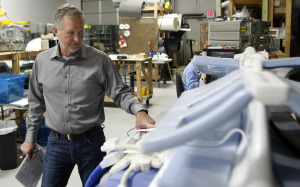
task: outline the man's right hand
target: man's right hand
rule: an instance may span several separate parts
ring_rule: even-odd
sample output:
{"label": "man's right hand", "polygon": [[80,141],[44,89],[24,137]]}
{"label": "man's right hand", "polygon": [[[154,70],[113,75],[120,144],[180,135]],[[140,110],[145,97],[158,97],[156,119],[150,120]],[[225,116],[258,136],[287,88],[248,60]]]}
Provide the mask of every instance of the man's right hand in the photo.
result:
{"label": "man's right hand", "polygon": [[26,155],[26,158],[29,159],[34,159],[36,155],[36,153],[32,153],[34,154],[31,153],[36,149],[36,143],[34,142],[35,143],[29,142],[24,142],[21,146],[20,148],[24,155]]}

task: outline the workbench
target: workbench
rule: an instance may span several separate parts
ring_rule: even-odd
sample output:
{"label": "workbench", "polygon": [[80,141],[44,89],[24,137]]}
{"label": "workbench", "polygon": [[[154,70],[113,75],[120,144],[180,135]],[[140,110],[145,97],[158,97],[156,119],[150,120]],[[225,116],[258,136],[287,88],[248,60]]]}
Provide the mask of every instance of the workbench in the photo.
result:
{"label": "workbench", "polygon": [[[121,65],[119,66],[129,65],[133,65],[135,66],[136,76],[135,75],[136,82],[136,86],[137,88],[135,92],[136,95],[140,100],[142,103],[145,99],[147,104],[149,103],[149,99],[152,98],[153,92],[153,87],[152,80],[153,82],[152,67],[152,58],[148,58],[150,57],[146,58],[142,58],[124,59],[112,59],[116,66]],[[142,78],[144,78],[146,80],[148,88],[148,92],[146,95],[142,95]],[[111,99],[106,97],[104,101],[109,102],[113,101]],[[146,64],[147,62],[148,71],[145,70],[144,64]],[[142,75],[143,72],[143,77]]]}
{"label": "workbench", "polygon": [[[154,65],[154,69],[155,67],[154,71],[153,80],[157,80],[158,81],[162,78],[163,78],[163,82],[164,84],[166,83],[166,79],[165,75],[166,73],[164,71],[164,67],[166,64],[170,75],[171,80],[173,80],[172,74],[169,63],[170,61],[171,63],[172,59],[156,59],[152,60],[152,62]],[[162,72],[159,73],[159,71],[161,71],[162,69]],[[162,67],[159,66],[162,65]]]}
{"label": "workbench", "polygon": [[[5,52],[0,52],[0,61],[3,60],[12,60],[12,74],[20,74],[20,65],[19,63],[20,59],[25,58],[34,57],[38,54],[44,50],[40,50],[42,51],[23,51]],[[22,123],[23,118],[23,114],[22,110],[18,109],[15,109],[16,119],[16,123]]]}
{"label": "workbench", "polygon": [[12,60],[12,74],[20,74],[20,65],[19,63],[20,59],[25,58],[34,57],[38,54],[43,51],[43,50],[41,51],[23,51],[5,52],[0,52],[0,60]]}
{"label": "workbench", "polygon": [[15,118],[16,122],[20,122],[17,124],[21,124],[20,133],[23,139],[25,139],[23,131],[23,121],[25,120],[24,115],[27,111],[29,107],[28,100],[28,98],[24,98],[22,99],[8,104],[2,103],[0,103],[0,106],[2,110],[2,121],[4,121],[5,120],[3,110],[3,106],[6,106],[4,107],[9,108],[19,112],[18,114],[19,114],[17,118],[16,119]]}
{"label": "workbench", "polygon": [[271,60],[272,59],[287,58],[288,58],[288,56],[280,50],[276,50],[274,51],[270,51],[269,54],[269,59]]}

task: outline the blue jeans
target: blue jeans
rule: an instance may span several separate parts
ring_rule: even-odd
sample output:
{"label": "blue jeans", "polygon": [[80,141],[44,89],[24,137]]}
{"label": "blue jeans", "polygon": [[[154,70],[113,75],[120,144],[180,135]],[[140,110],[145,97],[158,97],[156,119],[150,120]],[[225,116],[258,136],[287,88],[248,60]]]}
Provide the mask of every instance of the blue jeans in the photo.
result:
{"label": "blue jeans", "polygon": [[70,176],[76,163],[78,165],[78,169],[82,183],[82,186],[84,186],[89,176],[102,160],[106,153],[101,152],[100,148],[105,141],[105,137],[102,129],[100,129],[87,136],[81,139],[75,141],[71,141],[67,139],[51,133],[48,138],[48,141],[44,164],[42,182],[42,187],[63,187],[67,185]]}

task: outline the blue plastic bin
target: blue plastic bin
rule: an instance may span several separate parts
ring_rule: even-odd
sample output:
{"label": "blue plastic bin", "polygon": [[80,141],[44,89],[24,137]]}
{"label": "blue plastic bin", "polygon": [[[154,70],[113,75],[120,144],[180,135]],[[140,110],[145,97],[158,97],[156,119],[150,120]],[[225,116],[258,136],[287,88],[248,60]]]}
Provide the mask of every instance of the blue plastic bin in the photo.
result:
{"label": "blue plastic bin", "polygon": [[0,103],[9,103],[22,99],[24,94],[24,87],[25,75],[7,74],[0,74]]}
{"label": "blue plastic bin", "polygon": [[[47,146],[48,138],[49,135],[51,131],[51,129],[45,125],[45,119],[43,119],[43,121],[39,124],[39,128],[37,132],[37,142],[40,146],[45,147]],[[26,121],[24,120],[22,124],[18,124],[18,126],[21,130],[22,128],[23,136],[24,138],[26,135],[27,130],[26,125]],[[24,141],[24,140],[25,139],[21,140]]]}

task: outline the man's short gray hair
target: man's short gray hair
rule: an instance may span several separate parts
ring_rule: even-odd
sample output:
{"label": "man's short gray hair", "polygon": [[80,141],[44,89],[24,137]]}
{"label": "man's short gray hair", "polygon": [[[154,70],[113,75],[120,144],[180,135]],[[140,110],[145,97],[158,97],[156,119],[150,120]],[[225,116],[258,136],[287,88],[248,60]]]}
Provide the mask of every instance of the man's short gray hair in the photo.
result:
{"label": "man's short gray hair", "polygon": [[74,6],[69,4],[62,4],[55,12],[53,18],[53,25],[59,30],[63,29],[62,28],[62,20],[64,16],[77,18],[84,19],[83,12]]}

